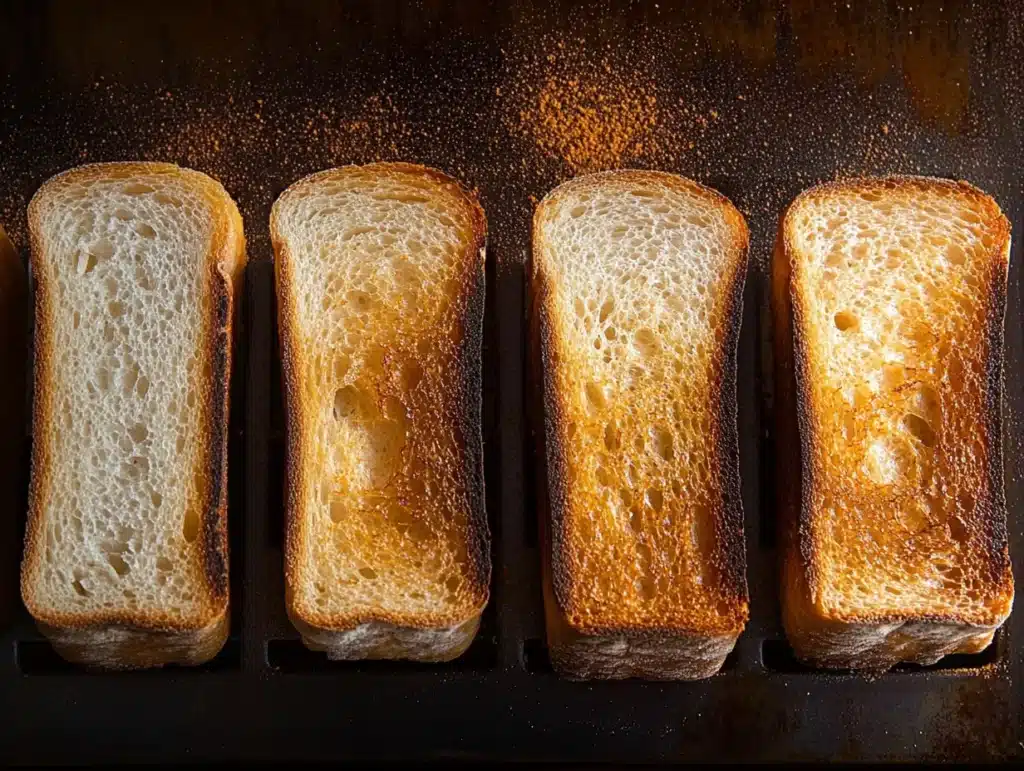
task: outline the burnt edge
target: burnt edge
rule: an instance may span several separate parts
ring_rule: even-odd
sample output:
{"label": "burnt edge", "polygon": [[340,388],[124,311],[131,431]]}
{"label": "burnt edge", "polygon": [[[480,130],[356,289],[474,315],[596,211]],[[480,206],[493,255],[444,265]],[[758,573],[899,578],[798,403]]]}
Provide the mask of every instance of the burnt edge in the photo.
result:
{"label": "burnt edge", "polygon": [[[399,629],[447,629],[481,617],[490,599],[491,566],[490,555],[490,532],[485,505],[482,400],[483,328],[486,281],[485,265],[487,226],[485,214],[476,197],[456,179],[436,169],[417,164],[401,162],[379,162],[362,165],[349,165],[320,171],[299,179],[282,192],[273,205],[270,220],[270,233],[274,254],[275,291],[278,311],[278,328],[286,439],[284,483],[284,559],[286,612],[294,627],[298,623],[326,632],[343,632],[367,623],[388,623]],[[302,460],[302,403],[291,396],[297,388],[298,351],[294,341],[294,312],[289,299],[293,295],[291,270],[292,254],[277,228],[276,206],[292,191],[355,169],[421,175],[433,180],[459,197],[471,213],[473,240],[464,253],[464,261],[472,270],[472,276],[462,282],[465,307],[455,381],[461,398],[457,407],[461,418],[455,427],[467,456],[464,471],[471,505],[468,518],[467,541],[472,576],[480,605],[473,615],[450,623],[406,616],[365,612],[335,624],[323,625],[305,617],[294,608],[291,586],[295,579],[295,556],[302,519],[298,500],[299,480],[306,470]]]}
{"label": "burnt edge", "polygon": [[[223,389],[214,388],[207,406],[210,411],[207,428],[212,435],[208,447],[211,456],[201,464],[209,469],[213,478],[207,500],[202,502],[203,541],[199,555],[201,579],[207,583],[211,615],[196,624],[172,621],[162,613],[133,613],[116,610],[95,613],[85,619],[36,612],[25,590],[25,583],[36,557],[41,516],[38,501],[50,478],[49,446],[39,439],[48,433],[42,428],[49,424],[51,398],[49,385],[44,375],[52,357],[48,323],[51,301],[49,284],[38,266],[43,247],[37,214],[41,193],[77,179],[96,179],[111,171],[123,172],[127,176],[134,174],[194,176],[206,194],[216,191],[211,202],[214,213],[218,205],[224,205],[228,218],[227,228],[215,221],[208,258],[212,258],[213,283],[211,289],[216,308],[212,317],[218,327],[208,332],[203,346],[213,357],[212,378],[223,377],[230,369],[230,358],[232,290],[225,287],[220,267],[226,231],[239,227],[240,272],[245,266],[245,244],[241,218],[234,201],[216,180],[200,172],[168,163],[131,161],[87,164],[66,170],[48,179],[35,193],[28,207],[30,262],[34,284],[33,362],[31,367],[33,382],[31,468],[23,555],[19,579],[23,603],[41,629],[85,631],[120,624],[144,632],[179,634],[201,633],[223,624],[229,605],[227,540],[226,475],[228,429],[224,421],[231,384],[223,381]],[[219,429],[213,423],[218,406],[220,411]],[[227,344],[218,344],[215,335],[226,338]],[[216,446],[219,442],[221,461],[216,460]]]}
{"label": "burnt edge", "polygon": [[531,231],[532,246],[529,252],[528,338],[532,349],[530,355],[534,415],[530,419],[541,466],[537,475],[539,528],[542,565],[561,621],[576,633],[590,635],[612,634],[647,635],[663,632],[708,634],[705,630],[655,626],[636,627],[590,626],[581,629],[569,622],[565,598],[568,577],[562,559],[564,552],[563,532],[567,497],[564,485],[566,463],[557,434],[564,417],[559,399],[548,387],[546,373],[555,370],[559,359],[558,348],[550,327],[549,280],[537,257],[540,236],[538,226],[540,213],[570,187],[598,185],[605,181],[633,180],[686,189],[704,196],[735,218],[743,233],[734,246],[740,252],[735,273],[730,281],[726,331],[719,349],[720,377],[715,392],[721,396],[716,417],[722,438],[718,455],[723,509],[715,515],[715,531],[720,545],[715,559],[721,563],[720,582],[732,601],[743,605],[742,620],[736,629],[714,634],[741,634],[749,618],[749,591],[746,579],[746,553],[739,467],[737,384],[736,380],[738,347],[749,246],[749,230],[744,217],[726,196],[689,178],[664,172],[637,170],[603,171],[571,179],[551,190],[535,208]]}
{"label": "burnt edge", "polygon": [[[814,435],[807,372],[807,345],[803,335],[804,311],[802,294],[792,280],[795,249],[788,236],[789,216],[800,203],[827,193],[863,189],[942,189],[961,192],[983,205],[1000,223],[1001,240],[993,250],[1001,265],[987,291],[987,340],[985,414],[988,496],[992,514],[981,522],[986,537],[984,560],[988,580],[997,585],[1009,578],[1009,590],[1013,593],[1012,567],[1009,559],[1003,466],[1002,418],[1004,325],[1010,250],[1010,225],[994,198],[966,181],[911,175],[893,175],[882,177],[858,177],[829,181],[804,190],[785,209],[780,217],[772,267],[773,349],[776,366],[776,425],[797,432],[780,446],[784,451],[798,444],[801,462],[799,471],[794,466],[778,493],[783,517],[781,556],[784,574],[791,549],[797,548],[802,587],[808,591],[819,580],[811,531]],[[928,614],[877,614],[860,618],[833,619],[840,623],[883,623],[918,620],[988,626],[955,613]],[[788,339],[780,339],[780,313],[785,313],[781,324],[788,332]],[[774,287],[776,270],[786,271],[778,279],[785,286]],[[782,603],[786,603],[786,585],[782,586]],[[781,361],[780,351],[790,364],[789,368]]]}

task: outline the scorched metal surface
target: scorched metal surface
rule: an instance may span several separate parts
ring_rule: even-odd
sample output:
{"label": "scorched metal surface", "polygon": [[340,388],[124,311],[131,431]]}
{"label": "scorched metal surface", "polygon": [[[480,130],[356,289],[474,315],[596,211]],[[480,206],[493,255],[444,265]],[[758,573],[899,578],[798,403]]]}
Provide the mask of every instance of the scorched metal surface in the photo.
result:
{"label": "scorched metal surface", "polygon": [[[82,162],[136,158],[175,161],[212,174],[223,182],[243,211],[251,261],[233,392],[230,507],[233,632],[226,649],[206,668],[117,675],[82,674],[54,656],[17,601],[0,631],[0,758],[11,761],[430,759],[545,759],[603,761],[886,759],[1022,759],[1023,615],[1018,609],[989,652],[874,678],[807,671],[793,661],[779,625],[774,530],[773,462],[770,428],[771,392],[765,267],[779,213],[802,188],[843,174],[909,172],[965,178],[994,195],[1015,225],[1006,331],[1006,485],[1015,573],[1022,574],[1022,348],[1020,299],[1024,13],[1016,3],[922,2],[639,3],[461,2],[34,3],[26,0],[0,5],[0,221],[24,253],[26,201],[48,176]],[[752,619],[723,672],[695,683],[565,683],[549,672],[544,643],[532,452],[526,415],[524,266],[532,207],[552,186],[583,171],[628,166],[678,171],[723,191],[742,209],[752,228],[752,254],[739,352],[739,423]],[[438,166],[477,189],[489,220],[484,409],[487,499],[494,543],[492,597],[479,638],[464,658],[447,665],[332,664],[302,648],[284,614],[281,558],[283,437],[267,218],[275,196],[300,176],[330,165],[398,158]],[[22,461],[19,505],[3,512],[10,543],[23,529],[26,464]],[[8,542],[2,585],[13,596],[20,550]]]}

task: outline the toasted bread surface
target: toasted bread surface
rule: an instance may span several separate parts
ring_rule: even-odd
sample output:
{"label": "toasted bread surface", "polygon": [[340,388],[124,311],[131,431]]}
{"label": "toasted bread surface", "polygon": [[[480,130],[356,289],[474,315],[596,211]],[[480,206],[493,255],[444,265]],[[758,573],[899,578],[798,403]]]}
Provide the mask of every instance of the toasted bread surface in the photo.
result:
{"label": "toasted bread surface", "polygon": [[1010,612],[1014,587],[1008,554],[1002,474],[1001,404],[1003,327],[1010,228],[994,200],[968,184],[917,176],[828,183],[801,194],[782,217],[773,268],[780,458],[792,455],[795,477],[783,481],[783,607],[787,633],[799,657],[825,666],[886,668],[902,660],[929,664],[947,653],[980,651]]}
{"label": "toasted bread surface", "polygon": [[22,579],[23,601],[60,653],[77,662],[115,668],[198,662],[214,656],[226,637],[228,609],[227,498],[227,429],[233,308],[236,287],[245,265],[245,249],[241,217],[224,188],[204,174],[160,163],[109,163],[78,167],[51,179],[36,193],[29,207],[33,275],[36,283],[32,482]]}
{"label": "toasted bread surface", "polygon": [[541,435],[543,528],[548,635],[554,663],[567,677],[701,678],[717,671],[745,624],[748,614],[736,430],[735,364],[749,232],[741,215],[724,197],[687,179],[658,172],[620,171],[583,176],[558,187],[541,202],[534,217],[531,310],[534,381],[543,418]]}
{"label": "toasted bread surface", "polygon": [[288,612],[307,644],[336,658],[402,658],[444,660],[459,655],[472,641],[490,590],[489,532],[484,509],[481,419],[481,376],[485,219],[474,197],[443,173],[411,164],[385,163],[328,170],[296,182],[275,203],[270,224],[275,250],[280,334],[288,421],[286,572]]}

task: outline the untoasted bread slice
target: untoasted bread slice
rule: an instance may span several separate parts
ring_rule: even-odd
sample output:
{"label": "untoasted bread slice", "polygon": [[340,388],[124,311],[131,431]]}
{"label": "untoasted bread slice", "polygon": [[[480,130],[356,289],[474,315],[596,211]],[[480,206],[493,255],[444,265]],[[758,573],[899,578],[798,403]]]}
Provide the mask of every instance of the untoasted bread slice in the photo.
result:
{"label": "untoasted bread slice", "polygon": [[391,658],[444,662],[461,654],[472,641],[488,598],[490,571],[488,527],[484,511],[481,418],[481,377],[485,219],[474,197],[441,172],[408,164],[384,163],[327,170],[294,183],[275,203],[271,217],[288,427],[286,561],[287,610],[307,645],[336,659]]}
{"label": "untoasted bread slice", "polygon": [[735,364],[749,236],[743,217],[724,196],[683,178],[656,172],[618,171],[580,177],[558,187],[541,202],[534,217],[531,283],[531,337],[534,356],[533,377],[543,415],[541,503],[551,511],[542,517],[547,627],[550,656],[558,673],[571,678],[695,679],[715,674],[732,648],[748,617],[736,423]]}
{"label": "untoasted bread slice", "polygon": [[23,601],[60,654],[73,661],[110,669],[201,663],[217,654],[228,632],[228,568],[226,506],[227,429],[233,305],[245,258],[241,216],[222,186],[204,174],[159,163],[115,163],[82,166],[52,178],[34,195],[28,211],[35,283],[35,374],[32,477],[22,581]]}
{"label": "untoasted bread slice", "polygon": [[992,199],[968,184],[913,176],[828,183],[801,194],[782,217],[773,265],[773,299],[781,466],[794,472],[780,481],[784,519],[783,610],[787,635],[799,658],[824,667],[885,669],[901,661],[929,664],[949,654],[982,651],[1012,608],[1013,582],[1008,554],[1002,464],[1001,416],[1003,324],[1010,239],[1010,225]]}

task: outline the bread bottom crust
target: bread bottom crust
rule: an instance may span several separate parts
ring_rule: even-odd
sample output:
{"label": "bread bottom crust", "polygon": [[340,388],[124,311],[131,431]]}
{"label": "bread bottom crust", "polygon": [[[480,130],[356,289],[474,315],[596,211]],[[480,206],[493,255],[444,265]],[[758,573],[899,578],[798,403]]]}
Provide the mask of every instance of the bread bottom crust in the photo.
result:
{"label": "bread bottom crust", "polygon": [[980,653],[991,643],[998,625],[988,626],[936,620],[911,619],[880,623],[842,622],[824,618],[815,613],[799,570],[789,566],[782,601],[783,621],[787,637],[798,659],[810,666],[821,668],[885,671],[900,663],[931,665],[947,655]]}
{"label": "bread bottom crust", "polygon": [[573,680],[639,678],[650,680],[694,680],[707,678],[717,673],[735,644],[737,636],[708,637],[668,637],[661,635],[620,634],[616,635],[582,635],[572,631],[572,639],[556,639],[549,629],[549,653],[553,669],[562,677]]}
{"label": "bread bottom crust", "polygon": [[291,621],[301,634],[303,643],[311,650],[326,653],[330,660],[400,659],[426,662],[447,662],[461,656],[470,646],[479,628],[481,616],[477,615],[455,626],[440,628],[416,628],[375,621],[364,623],[347,630],[332,630],[313,626],[292,615]]}
{"label": "bread bottom crust", "polygon": [[219,618],[202,629],[183,632],[154,631],[117,625],[106,625],[81,629],[62,628],[39,624],[40,630],[59,654],[68,661],[91,668],[109,670],[129,670],[159,667],[170,664],[192,666],[203,664],[217,655],[227,639],[230,626],[230,613],[226,610]]}

